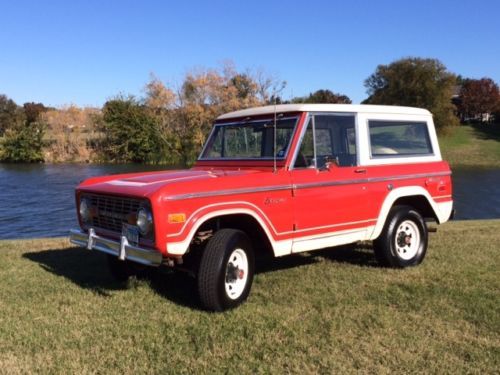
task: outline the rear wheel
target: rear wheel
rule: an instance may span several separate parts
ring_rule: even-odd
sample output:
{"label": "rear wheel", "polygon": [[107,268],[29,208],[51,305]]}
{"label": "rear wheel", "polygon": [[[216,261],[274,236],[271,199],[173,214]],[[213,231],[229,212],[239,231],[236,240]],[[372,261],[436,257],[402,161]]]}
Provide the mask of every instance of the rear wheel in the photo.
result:
{"label": "rear wheel", "polygon": [[382,265],[400,268],[417,265],[421,263],[426,255],[428,240],[428,233],[426,225],[422,217],[419,212],[408,206],[395,206],[390,212],[387,221],[381,234],[374,242],[374,249],[376,258]]}
{"label": "rear wheel", "polygon": [[221,229],[215,233],[213,237],[209,240],[202,254],[197,277],[198,291],[201,303],[205,309],[215,311],[221,311],[235,307],[245,301],[249,294],[253,280],[254,268],[254,255],[250,241],[245,233],[241,231],[232,229]]}

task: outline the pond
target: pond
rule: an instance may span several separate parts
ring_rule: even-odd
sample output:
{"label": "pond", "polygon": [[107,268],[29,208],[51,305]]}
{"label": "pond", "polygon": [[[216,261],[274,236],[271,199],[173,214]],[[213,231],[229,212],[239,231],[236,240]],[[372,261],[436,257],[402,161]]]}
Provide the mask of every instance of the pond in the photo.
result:
{"label": "pond", "polygon": [[[0,164],[0,239],[49,237],[66,236],[69,229],[77,226],[74,196],[74,188],[82,180],[88,177],[106,174],[165,169],[164,167],[139,165],[89,165],[69,164],[57,165],[25,164]],[[457,219],[487,219],[500,218],[500,169],[453,169],[453,175],[455,207],[457,211]]]}

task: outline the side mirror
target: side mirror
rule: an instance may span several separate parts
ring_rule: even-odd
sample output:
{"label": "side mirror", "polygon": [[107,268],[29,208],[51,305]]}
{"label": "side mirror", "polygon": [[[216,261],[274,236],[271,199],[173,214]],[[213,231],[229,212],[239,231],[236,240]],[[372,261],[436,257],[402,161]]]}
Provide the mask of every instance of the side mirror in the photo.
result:
{"label": "side mirror", "polygon": [[325,162],[323,167],[319,170],[326,170],[330,171],[334,168],[339,166],[339,162],[338,157],[326,156],[324,158]]}

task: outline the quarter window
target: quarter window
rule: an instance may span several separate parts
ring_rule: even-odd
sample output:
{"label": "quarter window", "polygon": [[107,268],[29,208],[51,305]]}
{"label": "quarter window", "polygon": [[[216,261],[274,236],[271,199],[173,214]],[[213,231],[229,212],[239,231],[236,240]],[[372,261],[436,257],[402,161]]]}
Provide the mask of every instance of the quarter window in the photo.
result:
{"label": "quarter window", "polygon": [[412,155],[428,155],[433,153],[427,126],[426,122],[409,122],[385,121],[371,120],[369,123],[369,130],[371,153],[372,158]]}

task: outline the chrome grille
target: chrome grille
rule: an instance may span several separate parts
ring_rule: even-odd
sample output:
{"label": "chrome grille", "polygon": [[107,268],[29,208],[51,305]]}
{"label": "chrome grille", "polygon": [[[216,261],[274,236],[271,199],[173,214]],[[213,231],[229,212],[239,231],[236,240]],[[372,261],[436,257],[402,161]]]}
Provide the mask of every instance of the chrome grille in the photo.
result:
{"label": "chrome grille", "polygon": [[99,228],[119,233],[121,233],[123,223],[127,223],[132,214],[135,221],[135,215],[140,207],[149,204],[146,200],[131,198],[102,195],[88,194],[81,196],[90,199],[93,213],[91,221],[88,224],[89,227]]}

